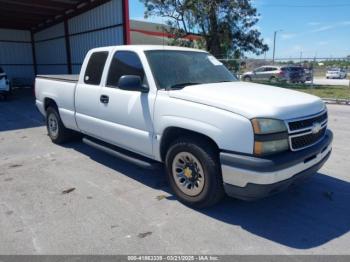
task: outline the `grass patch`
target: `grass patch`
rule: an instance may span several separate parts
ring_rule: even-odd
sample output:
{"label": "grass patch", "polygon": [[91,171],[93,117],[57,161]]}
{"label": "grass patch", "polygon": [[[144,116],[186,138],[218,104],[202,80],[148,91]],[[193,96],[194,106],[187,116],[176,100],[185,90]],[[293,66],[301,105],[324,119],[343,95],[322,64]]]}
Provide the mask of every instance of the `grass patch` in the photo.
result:
{"label": "grass patch", "polygon": [[312,88],[310,84],[300,84],[282,83],[284,82],[278,83],[272,83],[267,82],[263,83],[266,84],[290,89],[307,93],[318,96],[322,98],[344,99],[350,99],[350,88],[348,87],[343,86],[323,85],[314,85]]}

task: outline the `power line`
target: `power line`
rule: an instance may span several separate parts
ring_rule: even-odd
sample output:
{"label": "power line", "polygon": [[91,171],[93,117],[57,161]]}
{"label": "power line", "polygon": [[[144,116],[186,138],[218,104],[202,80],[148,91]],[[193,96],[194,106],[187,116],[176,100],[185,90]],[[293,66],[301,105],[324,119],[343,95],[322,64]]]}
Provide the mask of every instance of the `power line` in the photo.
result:
{"label": "power line", "polygon": [[265,5],[263,4],[259,6],[266,7],[282,7],[299,8],[323,8],[340,7],[345,7],[350,6],[350,4],[335,4],[317,5],[297,5],[279,4],[267,4]]}

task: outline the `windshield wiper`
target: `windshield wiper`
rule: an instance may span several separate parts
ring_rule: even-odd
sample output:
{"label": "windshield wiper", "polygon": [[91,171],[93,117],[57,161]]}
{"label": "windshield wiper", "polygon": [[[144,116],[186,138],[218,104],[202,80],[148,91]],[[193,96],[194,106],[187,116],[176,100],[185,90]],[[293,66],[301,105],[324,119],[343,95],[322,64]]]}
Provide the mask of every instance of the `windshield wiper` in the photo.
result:
{"label": "windshield wiper", "polygon": [[171,85],[173,86],[168,87],[168,89],[181,89],[185,87],[186,86],[193,85],[197,85],[202,83],[190,82],[185,82],[187,83],[182,83]]}
{"label": "windshield wiper", "polygon": [[215,83],[220,83],[231,82],[235,82],[231,80],[222,80],[224,81],[219,81]]}

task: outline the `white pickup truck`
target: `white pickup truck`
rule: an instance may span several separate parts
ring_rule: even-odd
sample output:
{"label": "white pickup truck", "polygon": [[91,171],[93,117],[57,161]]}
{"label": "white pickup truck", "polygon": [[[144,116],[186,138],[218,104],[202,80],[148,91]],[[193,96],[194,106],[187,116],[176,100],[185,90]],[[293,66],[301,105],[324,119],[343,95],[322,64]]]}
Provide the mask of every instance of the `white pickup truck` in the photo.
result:
{"label": "white pickup truck", "polygon": [[327,160],[331,152],[332,132],[327,129],[327,109],[324,103],[317,97],[303,93],[265,85],[238,81],[219,61],[205,51],[176,47],[152,46],[115,46],[94,49],[88,52],[79,76],[54,75],[50,76],[37,76],[35,86],[36,104],[41,113],[46,117],[48,133],[53,143],[63,143],[72,137],[72,133],[81,133],[85,143],[146,168],[151,168],[164,163],[171,188],[179,199],[187,205],[202,207],[213,205],[225,194],[245,200],[252,200],[273,194],[282,190],[312,174],[317,172]]}
{"label": "white pickup truck", "polygon": [[8,79],[7,75],[3,70],[0,66],[0,96],[3,96],[6,100],[7,98],[11,92],[11,88],[9,79]]}

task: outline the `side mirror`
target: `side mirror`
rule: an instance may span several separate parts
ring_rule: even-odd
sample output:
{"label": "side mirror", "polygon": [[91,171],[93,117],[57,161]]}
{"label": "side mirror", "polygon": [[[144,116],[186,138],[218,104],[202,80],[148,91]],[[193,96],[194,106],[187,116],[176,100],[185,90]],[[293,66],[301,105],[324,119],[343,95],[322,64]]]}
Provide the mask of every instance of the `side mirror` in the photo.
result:
{"label": "side mirror", "polygon": [[149,87],[145,85],[142,84],[142,81],[140,76],[134,75],[123,75],[125,76],[121,76],[118,82],[118,86],[120,89],[132,91],[139,91],[143,93],[145,93],[149,92]]}

